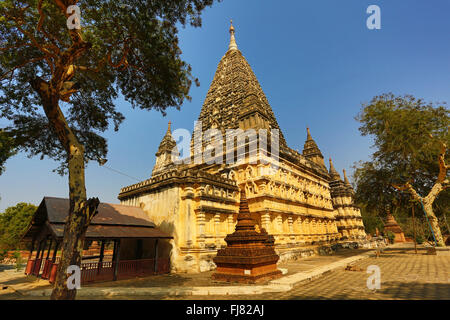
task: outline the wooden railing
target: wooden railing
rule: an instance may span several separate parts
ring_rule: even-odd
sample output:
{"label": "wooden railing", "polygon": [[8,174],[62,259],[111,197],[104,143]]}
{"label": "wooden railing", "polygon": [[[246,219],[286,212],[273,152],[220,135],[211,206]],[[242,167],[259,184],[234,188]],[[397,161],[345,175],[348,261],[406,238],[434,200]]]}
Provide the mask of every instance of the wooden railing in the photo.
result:
{"label": "wooden railing", "polygon": [[[129,278],[149,276],[156,274],[170,273],[170,266],[168,258],[158,258],[156,272],[155,271],[155,259],[149,259],[131,260],[119,261],[116,280],[131,279]],[[99,262],[85,263],[81,263],[81,284],[91,283],[95,282],[112,281],[114,280],[115,264],[117,263],[109,261],[100,263]],[[44,268],[46,272],[45,274],[46,278],[52,283],[55,281],[56,277],[58,263],[53,263],[50,261],[46,269]],[[44,279],[44,272],[42,276]]]}
{"label": "wooden railing", "polygon": [[46,260],[45,260],[43,265],[44,265],[41,277],[44,279],[48,279],[49,278],[50,268],[51,270],[51,265],[53,264],[52,260],[48,259]]}
{"label": "wooden railing", "polygon": [[81,263],[81,284],[92,282],[111,281],[114,279],[114,262],[104,262],[100,263],[96,262],[94,263]]}
{"label": "wooden railing", "polygon": [[31,259],[27,261],[27,264],[25,270],[25,274],[28,275],[32,275],[37,276],[41,275],[42,278],[47,279],[48,279],[49,276],[51,271],[52,265],[59,262],[59,256],[54,263],[51,259]]}
{"label": "wooden railing", "polygon": [[42,259],[35,259],[33,264],[31,274],[37,276],[38,276],[40,272],[42,261]]}

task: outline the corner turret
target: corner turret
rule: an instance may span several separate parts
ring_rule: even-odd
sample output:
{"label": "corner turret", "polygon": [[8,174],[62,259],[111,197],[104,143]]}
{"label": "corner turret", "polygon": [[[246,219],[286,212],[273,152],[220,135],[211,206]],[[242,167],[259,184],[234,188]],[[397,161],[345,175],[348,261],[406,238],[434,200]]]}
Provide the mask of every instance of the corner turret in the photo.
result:
{"label": "corner turret", "polygon": [[158,150],[155,155],[156,157],[156,162],[153,168],[152,173],[152,177],[174,166],[174,160],[179,157],[179,153],[177,147],[176,142],[173,138],[171,132],[171,123],[169,120],[167,131],[160,144]]}
{"label": "corner turret", "polygon": [[309,128],[307,128],[307,139],[305,142],[303,152],[302,152],[304,156],[308,159],[325,168],[324,158],[322,154],[315,141],[312,139]]}

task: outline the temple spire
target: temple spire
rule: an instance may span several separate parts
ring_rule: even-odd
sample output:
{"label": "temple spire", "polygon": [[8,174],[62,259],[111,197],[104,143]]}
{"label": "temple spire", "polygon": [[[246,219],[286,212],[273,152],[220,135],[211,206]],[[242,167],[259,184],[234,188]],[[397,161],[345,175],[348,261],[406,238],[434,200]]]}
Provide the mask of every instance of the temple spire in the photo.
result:
{"label": "temple spire", "polygon": [[310,130],[308,126],[307,129],[307,140],[313,140],[311,134],[310,135]]}
{"label": "temple spire", "polygon": [[344,181],[346,185],[351,186],[351,185],[348,179],[346,174],[346,170],[344,168],[343,171]]}
{"label": "temple spire", "polygon": [[331,181],[340,180],[341,180],[339,173],[336,170],[333,164],[331,157],[329,158],[330,168],[329,172],[331,179]]}
{"label": "temple spire", "polygon": [[323,156],[315,141],[313,139],[311,135],[309,127],[307,127],[307,140],[306,140],[304,145],[303,152],[302,152],[305,157],[326,169],[323,158]]}
{"label": "temple spire", "polygon": [[232,24],[232,20],[230,20],[230,30],[229,28],[230,35],[230,39],[229,50],[237,50],[238,48],[235,39],[235,33],[234,28]]}
{"label": "temple spire", "polygon": [[155,155],[156,155],[156,162],[152,172],[152,176],[160,173],[168,168],[172,167],[174,165],[174,161],[179,155],[179,154],[176,142],[173,138],[171,131],[171,122],[169,121],[167,130],[164,136],[159,145],[158,150]]}

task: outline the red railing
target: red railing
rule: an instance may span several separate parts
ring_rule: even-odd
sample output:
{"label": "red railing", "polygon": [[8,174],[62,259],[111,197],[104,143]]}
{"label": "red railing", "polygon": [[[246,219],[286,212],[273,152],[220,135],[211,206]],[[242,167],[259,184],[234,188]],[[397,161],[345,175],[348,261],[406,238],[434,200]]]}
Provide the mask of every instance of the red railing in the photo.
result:
{"label": "red railing", "polygon": [[114,262],[103,262],[101,263],[96,262],[92,263],[81,263],[81,284],[92,282],[108,281],[112,281],[114,277]]}
{"label": "red railing", "polygon": [[42,259],[35,259],[34,262],[32,269],[32,270],[31,274],[37,276],[39,275],[41,268],[42,263]]}
{"label": "red railing", "polygon": [[[52,266],[55,263],[50,259],[45,259],[43,262],[42,259],[31,259],[27,261],[27,265],[25,269],[25,273],[26,275],[30,275],[39,276],[39,274],[41,274],[41,278],[48,279]],[[59,260],[59,258],[56,258],[56,264]]]}
{"label": "red railing", "polygon": [[[117,280],[130,279],[130,278],[148,276],[156,274],[170,273],[170,268],[169,259],[159,258],[157,262],[157,271],[154,270],[155,264],[155,259],[145,259],[120,261],[117,270]],[[114,279],[115,262],[94,262],[90,263],[81,263],[81,284],[96,282],[113,281]],[[48,278],[51,283],[55,282],[58,263],[50,263],[48,270]]]}
{"label": "red railing", "polygon": [[45,260],[43,269],[41,277],[44,279],[48,279],[50,274],[51,267],[53,263],[51,259],[46,259],[48,260]]}
{"label": "red railing", "polygon": [[25,270],[25,274],[27,275],[31,274],[32,270],[33,270],[34,260],[30,259],[27,262],[27,264]]}

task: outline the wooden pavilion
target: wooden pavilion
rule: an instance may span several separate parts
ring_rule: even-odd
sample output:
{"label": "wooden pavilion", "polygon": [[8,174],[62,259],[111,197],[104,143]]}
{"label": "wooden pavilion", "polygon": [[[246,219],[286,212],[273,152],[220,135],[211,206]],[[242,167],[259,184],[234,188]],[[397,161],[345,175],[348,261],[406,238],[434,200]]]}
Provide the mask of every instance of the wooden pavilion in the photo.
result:
{"label": "wooden pavilion", "polygon": [[[100,203],[97,214],[92,220],[86,232],[85,245],[81,266],[81,283],[117,280],[170,272],[169,257],[172,237],[158,229],[142,209],[138,207],[104,203]],[[59,260],[58,253],[63,237],[65,223],[69,210],[69,200],[64,198],[44,197],[37,210],[34,214],[23,240],[32,242],[25,273],[47,279],[52,283],[55,279]]]}

